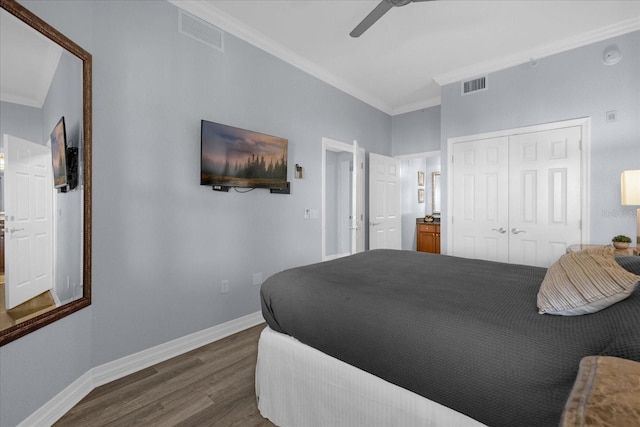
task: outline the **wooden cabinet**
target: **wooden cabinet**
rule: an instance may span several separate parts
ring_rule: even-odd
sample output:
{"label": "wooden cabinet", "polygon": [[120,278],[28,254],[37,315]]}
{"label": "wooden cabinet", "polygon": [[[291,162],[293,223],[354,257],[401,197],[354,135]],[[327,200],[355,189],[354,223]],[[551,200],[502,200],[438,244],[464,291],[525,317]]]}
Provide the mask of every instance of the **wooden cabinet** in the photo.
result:
{"label": "wooden cabinet", "polygon": [[440,224],[429,224],[424,222],[422,223],[417,223],[417,251],[421,251],[426,252],[440,254]]}

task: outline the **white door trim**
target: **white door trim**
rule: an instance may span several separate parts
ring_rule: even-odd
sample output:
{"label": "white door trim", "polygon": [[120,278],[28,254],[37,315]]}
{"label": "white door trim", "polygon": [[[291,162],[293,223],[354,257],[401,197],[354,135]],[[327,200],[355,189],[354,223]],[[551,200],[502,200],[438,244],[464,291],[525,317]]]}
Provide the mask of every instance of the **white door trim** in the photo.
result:
{"label": "white door trim", "polygon": [[352,153],[354,157],[354,177],[352,181],[353,188],[352,199],[353,232],[352,233],[352,253],[359,251],[364,249],[364,232],[357,233],[355,229],[358,226],[362,227],[359,221],[356,217],[358,208],[363,208],[363,206],[358,206],[358,202],[364,204],[364,180],[357,180],[357,160],[362,157],[361,161],[364,162],[364,151],[354,140],[353,144],[349,144],[328,138],[322,137],[322,155],[321,168],[322,174],[321,179],[322,183],[321,190],[322,203],[321,228],[322,238],[321,251],[322,249],[321,258],[324,261],[340,257],[345,254],[338,254],[331,256],[326,256],[326,154],[327,151],[346,152]]}
{"label": "white door trim", "polygon": [[453,197],[452,181],[449,174],[453,169],[453,145],[456,143],[515,135],[571,127],[580,126],[582,139],[581,144],[581,160],[582,164],[581,177],[581,215],[582,219],[581,236],[582,242],[590,242],[590,173],[591,158],[590,154],[591,140],[591,117],[586,117],[516,128],[451,138],[447,138],[447,185],[446,216],[444,220],[447,246],[445,254],[451,254],[450,250],[453,246],[453,233],[448,231],[453,227],[452,219]]}

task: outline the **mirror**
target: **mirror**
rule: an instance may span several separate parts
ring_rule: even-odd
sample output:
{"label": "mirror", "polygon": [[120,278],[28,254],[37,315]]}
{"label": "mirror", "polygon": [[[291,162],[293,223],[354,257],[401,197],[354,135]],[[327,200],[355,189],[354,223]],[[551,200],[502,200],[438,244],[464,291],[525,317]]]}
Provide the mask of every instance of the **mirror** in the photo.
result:
{"label": "mirror", "polygon": [[[0,225],[2,229],[0,255],[5,286],[0,297],[0,315],[6,322],[0,324],[0,345],[6,344],[91,304],[91,96],[92,58],[90,54],[14,0],[0,0],[3,33],[0,38],[2,86],[0,121],[3,154],[0,158]],[[23,289],[25,278],[39,286],[41,277],[48,276],[47,290],[36,295],[36,299],[45,296],[46,302],[30,298],[16,305],[26,295]],[[69,171],[62,179],[57,174],[54,182],[54,167],[59,172],[56,153],[51,147],[58,147],[62,137],[66,142],[68,149],[62,151]],[[40,96],[27,96],[16,87],[4,87],[8,77],[19,75],[27,87],[39,89]],[[29,227],[43,219],[47,226],[33,231]],[[38,261],[25,266],[23,259],[28,258]],[[26,164],[31,168],[28,173],[17,167]],[[11,36],[5,33],[11,26],[16,32]],[[17,50],[16,60],[6,60]],[[60,131],[63,117],[65,132]],[[25,193],[25,188],[38,190]],[[27,204],[37,209],[24,209]],[[39,245],[27,242],[39,240]],[[47,169],[38,169],[42,163]],[[25,179],[32,180],[25,186]]]}
{"label": "mirror", "polygon": [[432,213],[439,215],[441,212],[441,191],[440,176],[440,172],[432,172]]}

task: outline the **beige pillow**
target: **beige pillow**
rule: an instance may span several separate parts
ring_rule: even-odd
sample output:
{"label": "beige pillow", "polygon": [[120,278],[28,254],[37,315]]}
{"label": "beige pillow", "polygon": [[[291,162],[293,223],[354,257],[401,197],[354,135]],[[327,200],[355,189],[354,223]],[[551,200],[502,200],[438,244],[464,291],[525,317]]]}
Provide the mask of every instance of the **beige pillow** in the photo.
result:
{"label": "beige pillow", "polygon": [[590,248],[577,252],[564,255],[548,269],[537,296],[537,303],[540,313],[569,316],[580,315],[597,312],[629,296],[633,291],[640,277],[622,268],[615,260],[613,248],[605,246]]}
{"label": "beige pillow", "polygon": [[581,360],[578,374],[563,413],[559,427],[637,427],[640,423],[640,363],[621,358],[601,356],[588,356]]}

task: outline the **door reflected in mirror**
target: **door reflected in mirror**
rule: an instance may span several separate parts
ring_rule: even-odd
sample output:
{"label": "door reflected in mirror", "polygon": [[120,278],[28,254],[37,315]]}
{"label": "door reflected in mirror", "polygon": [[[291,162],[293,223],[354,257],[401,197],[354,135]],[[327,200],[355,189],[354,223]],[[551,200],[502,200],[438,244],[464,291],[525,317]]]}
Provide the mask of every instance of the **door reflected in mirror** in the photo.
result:
{"label": "door reflected in mirror", "polygon": [[432,213],[437,215],[441,214],[441,181],[440,183],[441,174],[438,170],[437,172],[432,172]]}
{"label": "door reflected in mirror", "polygon": [[0,152],[0,323],[0,346],[89,305],[91,290],[91,55],[13,0],[0,0],[0,67]]}

